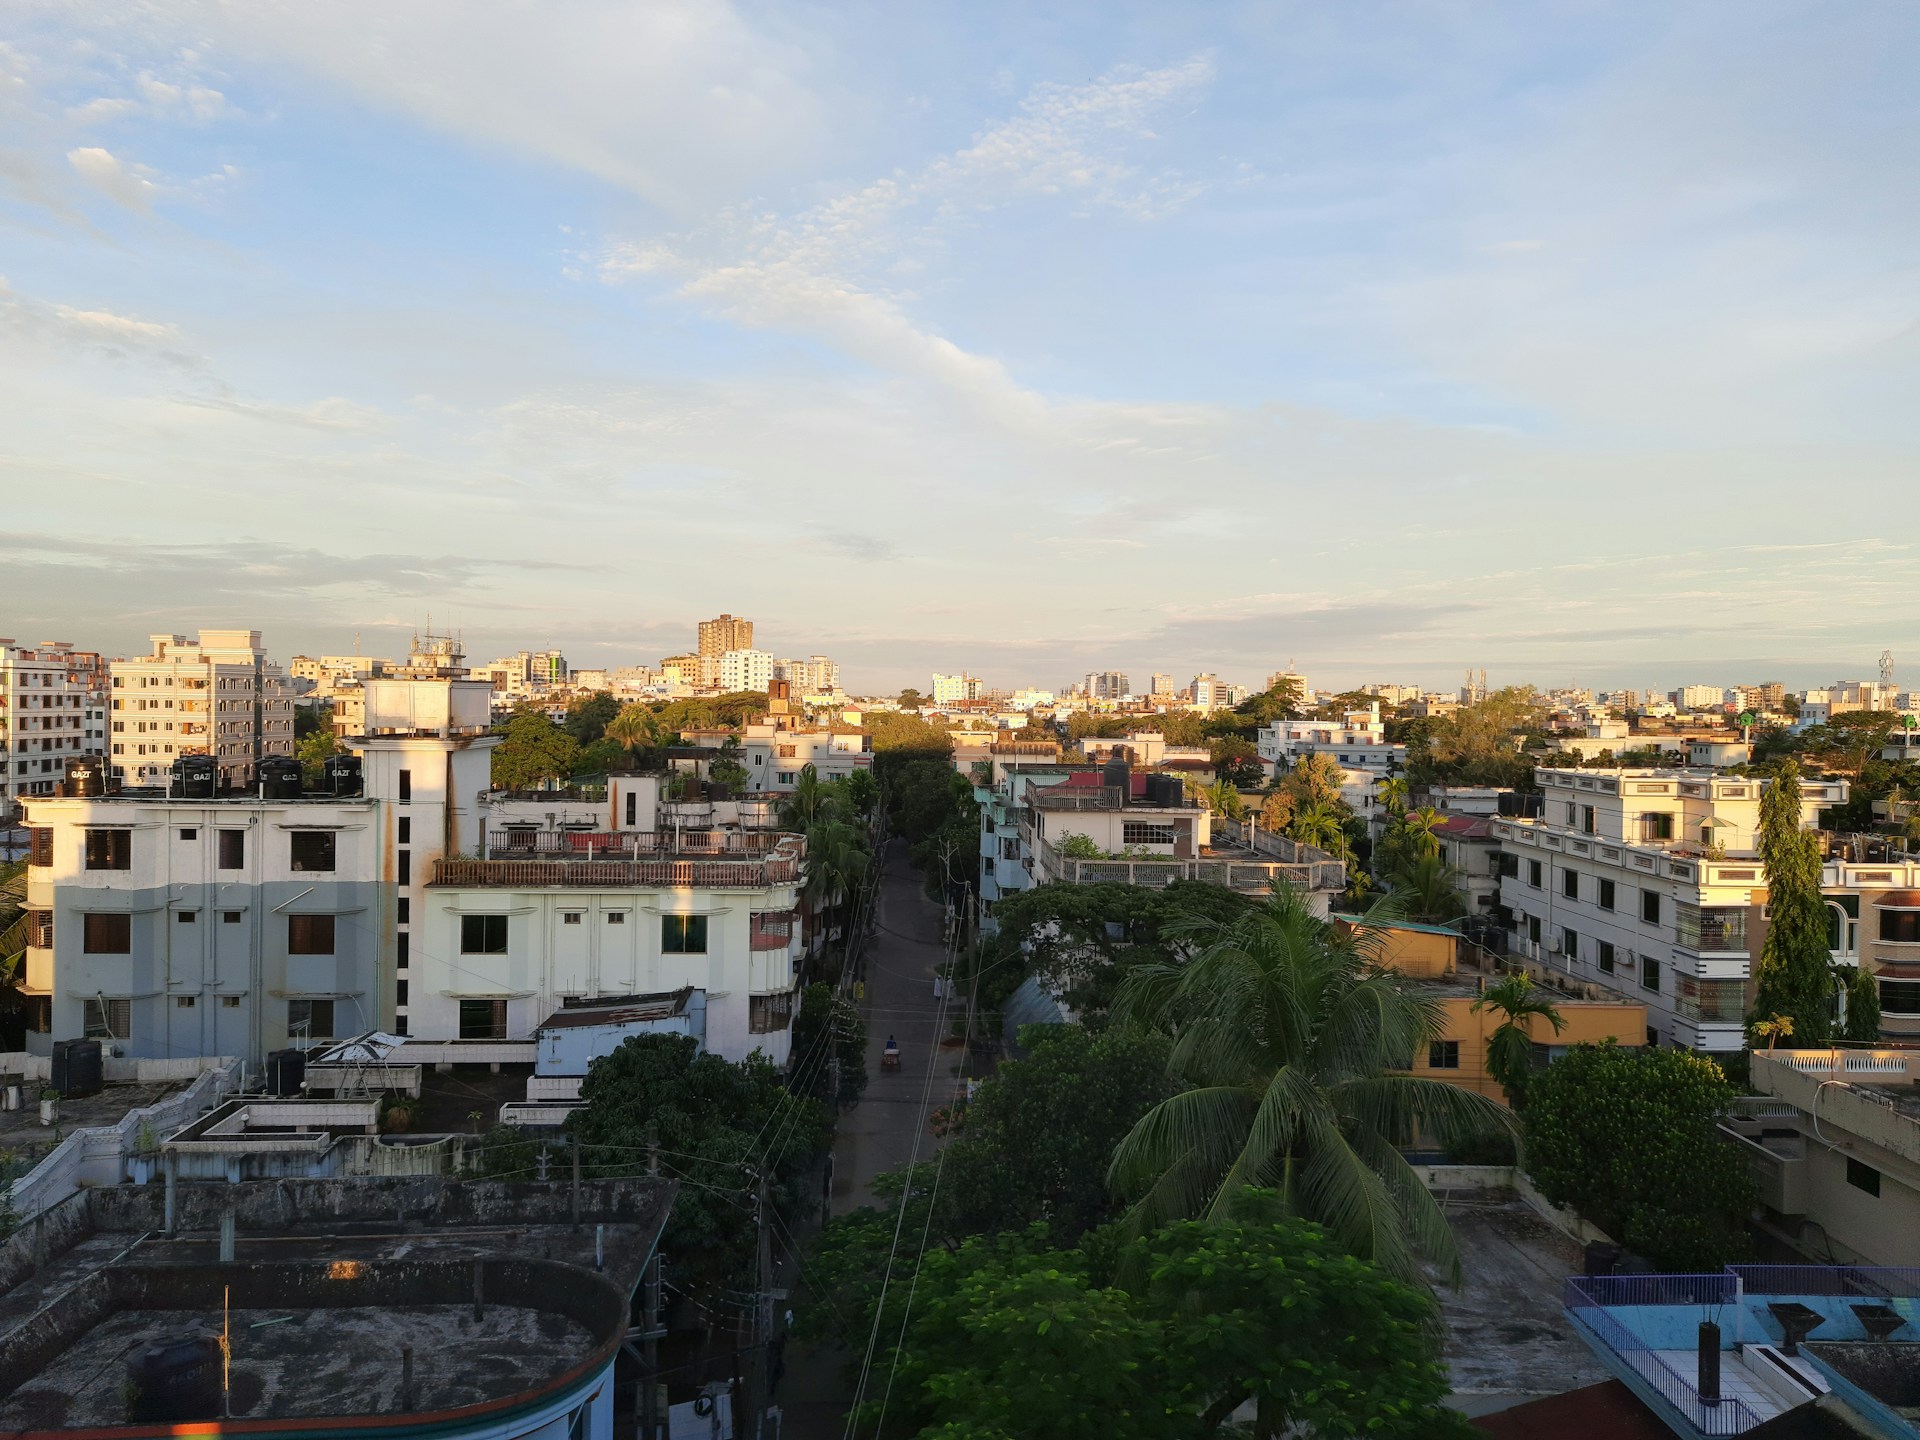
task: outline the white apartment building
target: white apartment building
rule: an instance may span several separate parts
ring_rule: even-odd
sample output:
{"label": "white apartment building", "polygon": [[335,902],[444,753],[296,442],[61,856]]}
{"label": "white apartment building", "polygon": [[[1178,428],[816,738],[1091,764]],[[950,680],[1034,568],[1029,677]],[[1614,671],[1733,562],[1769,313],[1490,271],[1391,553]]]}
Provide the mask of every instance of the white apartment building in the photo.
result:
{"label": "white apartment building", "polygon": [[754,691],[763,693],[768,691],[774,676],[774,658],[770,652],[747,648],[726,651],[720,658],[720,685],[728,692]]}
{"label": "white apartment building", "polygon": [[543,694],[550,689],[568,684],[571,673],[563,654],[552,650],[536,652],[522,650],[513,655],[500,658],[472,668],[469,678],[487,681],[498,695],[516,699]]}
{"label": "white apartment building", "polygon": [[815,655],[803,659],[789,658],[774,662],[773,677],[787,682],[796,696],[833,696],[841,693],[837,663],[823,656]]}
{"label": "white apartment building", "polygon": [[1365,709],[1345,711],[1336,719],[1280,720],[1257,731],[1257,753],[1277,776],[1309,755],[1326,755],[1343,770],[1342,799],[1359,814],[1372,809],[1377,781],[1406,768],[1407,747],[1388,743],[1378,700]]}
{"label": "white apartment building", "polygon": [[110,765],[115,776],[126,785],[165,784],[174,760],[184,755],[214,755],[221,783],[231,786],[249,784],[261,759],[294,754],[295,684],[264,655],[258,630],[201,630],[196,643],[174,634],[150,635],[151,653],[144,657],[111,662]]}
{"label": "white apartment building", "polygon": [[933,673],[931,699],[935,705],[970,702],[980,698],[983,686],[977,678],[965,673],[950,675]]}
{"label": "white apartment building", "polygon": [[1224,706],[1227,702],[1225,687],[1212,673],[1204,673],[1194,677],[1187,689],[1187,701],[1196,709],[1210,710]]}
{"label": "white apartment building", "polygon": [[771,800],[662,802],[658,775],[616,776],[602,800],[517,800],[489,793],[489,687],[486,682],[369,680],[364,733],[349,740],[362,759],[362,793],[183,800],[152,792],[30,799],[26,985],[33,1049],[45,1054],[54,1040],[96,1035],[134,1059],[233,1053],[257,1063],[270,1049],[381,1030],[437,1043],[512,1041],[530,1051],[535,1027],[570,1003],[693,987],[703,992],[710,1048],[738,1060],[755,1047],[783,1060],[802,940],[797,915],[804,841],[777,832]]}
{"label": "white apartment building", "polygon": [[741,763],[748,769],[748,794],[791,792],[803,767],[811,763],[822,782],[846,778],[858,770],[872,769],[871,737],[855,727],[783,728],[770,718],[747,723],[740,735]]}
{"label": "white apartment building", "polygon": [[[1512,917],[1515,949],[1578,978],[1599,983],[1648,1006],[1649,1041],[1716,1052],[1742,1049],[1749,980],[1764,936],[1765,877],[1755,850],[1763,779],[1684,769],[1542,770],[1535,772],[1545,796],[1541,819],[1496,818],[1491,825],[1502,846],[1500,900]],[[1815,825],[1821,808],[1844,803],[1848,787],[1841,780],[1802,782],[1802,824]]]}
{"label": "white apartment building", "polygon": [[89,741],[89,729],[102,728],[97,720],[90,725],[88,715],[97,715],[100,701],[69,676],[69,647],[60,644],[20,645],[10,638],[0,638],[0,756],[4,756],[4,777],[0,779],[0,822],[15,817],[21,797],[51,794],[64,775],[67,760],[104,751],[100,740]]}
{"label": "white apartment building", "polygon": [[1715,710],[1724,708],[1726,697],[1725,687],[1695,684],[1682,686],[1671,694],[1672,701],[1682,710]]}

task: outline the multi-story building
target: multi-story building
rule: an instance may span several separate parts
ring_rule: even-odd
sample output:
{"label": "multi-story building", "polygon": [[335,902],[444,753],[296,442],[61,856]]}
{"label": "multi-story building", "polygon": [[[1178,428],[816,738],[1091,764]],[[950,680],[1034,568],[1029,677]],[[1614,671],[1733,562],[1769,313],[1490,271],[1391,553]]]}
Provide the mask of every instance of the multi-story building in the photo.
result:
{"label": "multi-story building", "polygon": [[521,698],[542,694],[555,687],[567,685],[571,673],[561,652],[551,650],[537,652],[523,651],[472,668],[472,678],[488,680],[495,692],[513,698]]}
{"label": "multi-story building", "polygon": [[980,698],[982,687],[978,678],[964,672],[955,676],[936,673],[932,676],[932,701],[936,705],[972,702]]}
{"label": "multi-story building", "polygon": [[795,658],[776,660],[773,670],[774,678],[785,680],[796,695],[832,696],[841,693],[837,663],[824,656],[814,655],[803,660]]}
{"label": "multi-story building", "polygon": [[1150,677],[1150,695],[1156,699],[1170,700],[1174,697],[1176,689],[1173,675],[1153,671]]}
{"label": "multi-story building", "polygon": [[358,793],[181,799],[157,790],[38,798],[29,802],[27,995],[32,1047],[90,1034],[139,1059],[230,1053],[255,1061],[273,1048],[381,1029],[431,1042],[496,1039],[530,1044],[535,1027],[567,1004],[696,986],[703,994],[709,1047],[738,1060],[756,1046],[783,1059],[800,941],[795,915],[804,842],[776,832],[772,800],[663,800],[658,775],[612,776],[605,795],[591,800],[489,793],[489,687],[485,681],[366,681],[364,732],[349,739],[363,762]]}
{"label": "multi-story building", "polygon": [[722,688],[730,692],[752,691],[765,693],[774,678],[774,658],[770,652],[748,648],[729,649],[721,656],[720,681]]}
{"label": "multi-story building", "polygon": [[1683,710],[1719,710],[1724,708],[1726,696],[1724,687],[1708,685],[1695,684],[1682,686],[1671,694],[1671,698],[1676,706]]}
{"label": "multi-story building", "polygon": [[1365,709],[1345,711],[1336,719],[1281,720],[1256,732],[1259,756],[1278,775],[1307,756],[1320,754],[1330,758],[1343,769],[1342,798],[1355,810],[1363,813],[1373,808],[1376,781],[1406,768],[1407,747],[1387,742],[1378,700]]}
{"label": "multi-story building", "polygon": [[724,613],[718,617],[698,622],[696,652],[699,656],[719,658],[730,651],[753,649],[754,622]]}
{"label": "multi-story building", "polygon": [[1096,699],[1121,700],[1132,693],[1128,676],[1121,672],[1088,672],[1083,682],[1086,695]]}
{"label": "multi-story building", "polygon": [[228,786],[249,784],[262,759],[293,754],[295,686],[279,667],[266,659],[258,630],[201,631],[196,643],[174,634],[153,634],[150,655],[111,662],[110,766],[125,785],[162,784],[176,759],[187,754],[215,756],[220,782]]}
{"label": "multi-story building", "polygon": [[90,704],[97,711],[98,699],[71,677],[70,647],[57,643],[23,647],[10,638],[0,638],[0,757],[4,757],[4,778],[0,778],[0,821],[9,821],[16,815],[21,797],[50,794],[64,775],[66,762],[87,753],[101,753],[100,741],[88,742]]}
{"label": "multi-story building", "polygon": [[1187,689],[1187,700],[1194,708],[1208,710],[1221,707],[1226,703],[1225,688],[1212,673],[1204,673],[1194,677]]}
{"label": "multi-story building", "polygon": [[[1649,1041],[1718,1052],[1742,1049],[1749,980],[1764,934],[1765,876],[1756,855],[1759,802],[1766,780],[1681,769],[1536,770],[1545,799],[1539,819],[1499,818],[1492,823],[1502,845],[1501,900],[1512,921],[1515,950],[1573,976],[1606,985],[1648,1006]],[[1846,801],[1844,781],[1804,781],[1802,785],[1802,824],[1813,826],[1821,809]]]}

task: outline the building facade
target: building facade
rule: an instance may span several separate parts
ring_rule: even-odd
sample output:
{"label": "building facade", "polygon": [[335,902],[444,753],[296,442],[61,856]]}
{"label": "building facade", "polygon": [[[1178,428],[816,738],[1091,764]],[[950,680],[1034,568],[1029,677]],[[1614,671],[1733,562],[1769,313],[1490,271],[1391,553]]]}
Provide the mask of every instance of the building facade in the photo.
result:
{"label": "building facade", "polygon": [[70,648],[56,643],[25,647],[8,638],[0,638],[0,757],[4,757],[4,777],[0,777],[0,823],[16,817],[22,797],[52,794],[65,772],[66,762],[88,753],[102,754],[103,741],[89,738],[89,730],[102,728],[97,718],[100,698],[71,676]]}
{"label": "building facade", "polygon": [[774,677],[774,658],[770,652],[748,648],[729,649],[721,655],[720,680],[721,687],[730,692],[752,691],[764,693],[768,690]]}
{"label": "building facade", "polygon": [[724,613],[718,617],[698,622],[696,652],[698,656],[718,658],[730,651],[753,649],[754,622]]}
{"label": "building facade", "polygon": [[201,631],[195,643],[175,634],[153,634],[148,656],[111,662],[109,762],[115,776],[125,785],[165,785],[175,759],[187,755],[213,755],[222,785],[248,785],[263,758],[293,755],[296,684],[265,657],[258,630]]}

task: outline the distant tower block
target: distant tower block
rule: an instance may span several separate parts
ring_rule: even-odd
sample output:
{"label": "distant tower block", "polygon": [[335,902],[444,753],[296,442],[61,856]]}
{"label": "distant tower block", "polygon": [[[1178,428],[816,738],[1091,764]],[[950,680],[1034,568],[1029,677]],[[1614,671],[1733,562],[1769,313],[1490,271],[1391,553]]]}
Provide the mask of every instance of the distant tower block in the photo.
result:
{"label": "distant tower block", "polygon": [[1895,658],[1893,653],[1890,649],[1882,652],[1879,661],[1879,677],[1880,683],[1883,687],[1892,688],[1895,682]]}

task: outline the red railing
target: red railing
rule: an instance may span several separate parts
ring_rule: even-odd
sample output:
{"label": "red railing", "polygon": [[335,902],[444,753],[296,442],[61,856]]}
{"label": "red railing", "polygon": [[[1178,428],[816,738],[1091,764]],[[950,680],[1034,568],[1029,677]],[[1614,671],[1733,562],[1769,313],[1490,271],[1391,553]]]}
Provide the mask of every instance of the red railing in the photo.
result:
{"label": "red railing", "polygon": [[753,914],[750,932],[750,949],[756,951],[785,949],[789,946],[793,932],[794,916],[793,912],[764,912]]}
{"label": "red railing", "polygon": [[762,855],[774,849],[781,837],[774,833],[725,830],[684,831],[676,835],[671,832],[602,832],[497,829],[488,831],[489,858],[520,858],[524,856],[568,856],[640,859],[667,858],[679,855]]}

